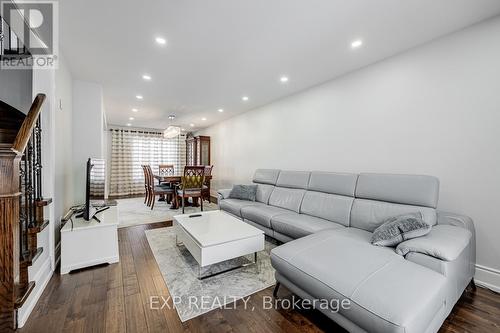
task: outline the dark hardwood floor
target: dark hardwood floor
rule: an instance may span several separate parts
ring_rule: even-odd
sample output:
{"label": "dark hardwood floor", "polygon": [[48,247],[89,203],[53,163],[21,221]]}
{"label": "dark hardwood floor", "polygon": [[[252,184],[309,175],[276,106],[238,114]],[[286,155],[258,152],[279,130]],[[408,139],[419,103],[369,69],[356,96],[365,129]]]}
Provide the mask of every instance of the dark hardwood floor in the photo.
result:
{"label": "dark hardwood floor", "polygon": [[[252,295],[249,301],[255,310],[245,310],[242,300],[237,302],[235,309],[215,310],[181,324],[175,309],[150,310],[150,296],[161,296],[168,297],[169,293],[147,242],[144,231],[148,229],[170,226],[170,222],[166,222],[119,229],[120,263],[82,270],[63,276],[56,272],[44,292],[25,326],[18,331],[23,333],[32,332],[169,332],[288,332],[342,332],[344,331],[316,310],[263,310],[262,297],[272,296],[272,287]],[[500,296],[486,289],[479,288],[464,294],[443,326],[440,332],[500,332]],[[280,297],[291,297],[290,293],[283,286],[279,293]]]}

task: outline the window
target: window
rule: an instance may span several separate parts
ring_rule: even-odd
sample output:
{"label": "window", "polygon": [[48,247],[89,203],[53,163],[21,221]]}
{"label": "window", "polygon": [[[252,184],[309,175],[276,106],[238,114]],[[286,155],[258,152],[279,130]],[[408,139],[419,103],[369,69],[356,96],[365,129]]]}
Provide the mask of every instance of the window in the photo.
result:
{"label": "window", "polygon": [[168,139],[164,138],[162,133],[121,130],[113,129],[111,136],[111,160],[110,183],[110,195],[117,196],[130,195],[144,193],[144,175],[141,165],[150,165],[154,173],[158,171],[159,164],[172,164],[176,173],[181,173],[185,165],[185,135],[182,134],[174,138]]}

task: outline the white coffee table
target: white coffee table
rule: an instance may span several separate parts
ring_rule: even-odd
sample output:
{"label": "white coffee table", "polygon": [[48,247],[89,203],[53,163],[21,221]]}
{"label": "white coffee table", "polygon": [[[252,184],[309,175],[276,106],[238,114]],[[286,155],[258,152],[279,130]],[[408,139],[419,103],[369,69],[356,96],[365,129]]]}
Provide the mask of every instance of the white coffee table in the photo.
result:
{"label": "white coffee table", "polygon": [[[210,211],[193,214],[187,214],[174,216],[173,224],[176,236],[176,241],[178,245],[181,243],[186,247],[199,264],[198,279],[204,279],[216,275],[257,262],[257,252],[264,250],[264,232],[222,211]],[[231,259],[254,253],[254,262],[240,266],[234,267],[214,274],[203,276],[201,274],[201,269],[207,266]]]}

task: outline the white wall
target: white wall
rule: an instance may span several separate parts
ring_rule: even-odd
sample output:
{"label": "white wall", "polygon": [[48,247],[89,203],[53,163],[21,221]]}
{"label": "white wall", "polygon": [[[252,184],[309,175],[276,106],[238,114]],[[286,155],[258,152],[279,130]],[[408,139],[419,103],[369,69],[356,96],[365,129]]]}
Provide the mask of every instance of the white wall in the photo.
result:
{"label": "white wall", "polygon": [[73,192],[74,204],[83,203],[85,199],[86,163],[89,157],[96,158],[104,158],[104,119],[102,85],[95,83],[76,80],[73,83],[73,103],[72,152]]}
{"label": "white wall", "polygon": [[[249,181],[255,168],[278,168],[292,170],[324,170],[329,171],[427,174],[439,177],[441,184],[439,208],[469,215],[474,219],[477,229],[477,263],[486,268],[478,272],[477,278],[500,288],[500,252],[500,130],[500,42],[500,17],[389,59],[290,97],[230,119],[200,132],[212,137],[215,188],[227,187],[234,183]],[[369,42],[362,51],[369,52]]]}
{"label": "white wall", "polygon": [[60,239],[60,220],[74,203],[73,200],[73,183],[72,158],[72,76],[63,57],[59,56],[59,67],[56,73],[55,79],[56,83],[54,116],[55,115],[55,130],[54,134],[55,146],[55,196],[59,199],[54,201],[55,225],[56,232],[54,241],[57,249]]}
{"label": "white wall", "polygon": [[25,113],[28,112],[32,102],[31,95],[32,97],[32,81],[33,73],[32,69],[24,70],[17,69],[13,70],[1,69],[0,80],[0,100],[1,100],[10,105]]}
{"label": "white wall", "polygon": [[60,219],[70,207],[78,203],[83,203],[85,194],[85,167],[88,157],[104,158],[104,118],[101,85],[88,82],[74,81],[62,55],[60,55],[58,70],[34,70],[33,75],[33,94],[42,93],[48,95],[42,110],[43,193],[45,197],[51,197],[54,203],[45,208],[45,216],[50,219],[50,225],[38,235],[38,246],[44,248],[43,253],[29,270],[29,279],[36,282],[36,287],[25,304],[19,311],[19,322],[20,328],[24,325],[55,269],[57,250],[60,243]]}

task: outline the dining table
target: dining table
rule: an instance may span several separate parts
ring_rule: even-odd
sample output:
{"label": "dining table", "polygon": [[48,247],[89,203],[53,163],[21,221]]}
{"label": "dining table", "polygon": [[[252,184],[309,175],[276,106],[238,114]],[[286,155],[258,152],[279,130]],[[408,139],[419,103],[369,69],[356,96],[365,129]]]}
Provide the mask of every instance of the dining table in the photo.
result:
{"label": "dining table", "polygon": [[[182,177],[185,175],[181,174],[165,175],[153,174],[153,177],[158,180],[159,185],[160,184],[162,183],[179,184],[182,182]],[[176,197],[174,194],[174,200],[172,200],[170,209],[177,209],[179,208],[179,204],[175,198]],[[198,206],[198,202],[197,198],[193,198],[193,206],[197,207]],[[212,176],[210,175],[206,175],[204,180],[209,180],[209,182],[212,178]],[[159,199],[159,201],[165,201],[165,197]]]}

